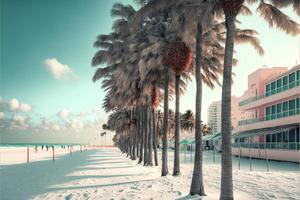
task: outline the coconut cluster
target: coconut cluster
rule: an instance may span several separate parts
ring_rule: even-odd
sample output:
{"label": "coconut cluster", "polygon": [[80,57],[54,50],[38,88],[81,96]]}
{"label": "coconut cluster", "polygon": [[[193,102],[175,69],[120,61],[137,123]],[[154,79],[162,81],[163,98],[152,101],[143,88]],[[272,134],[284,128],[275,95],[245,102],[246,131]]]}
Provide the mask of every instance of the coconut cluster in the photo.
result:
{"label": "coconut cluster", "polygon": [[176,42],[169,44],[166,50],[166,54],[164,58],[164,64],[167,66],[172,67],[174,71],[177,75],[182,73],[188,70],[192,62],[192,53],[188,46],[183,42]]}
{"label": "coconut cluster", "polygon": [[246,0],[223,0],[223,7],[225,11],[225,12],[229,12],[235,14],[233,15],[237,15],[240,10],[242,6],[245,1]]}

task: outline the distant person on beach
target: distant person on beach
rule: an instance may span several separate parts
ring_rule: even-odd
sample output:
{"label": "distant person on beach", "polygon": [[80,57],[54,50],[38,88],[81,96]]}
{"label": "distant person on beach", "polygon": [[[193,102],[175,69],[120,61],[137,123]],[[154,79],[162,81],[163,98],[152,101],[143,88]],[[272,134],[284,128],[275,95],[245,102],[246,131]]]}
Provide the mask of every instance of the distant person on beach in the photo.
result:
{"label": "distant person on beach", "polygon": [[43,144],[41,148],[43,151],[44,146]]}

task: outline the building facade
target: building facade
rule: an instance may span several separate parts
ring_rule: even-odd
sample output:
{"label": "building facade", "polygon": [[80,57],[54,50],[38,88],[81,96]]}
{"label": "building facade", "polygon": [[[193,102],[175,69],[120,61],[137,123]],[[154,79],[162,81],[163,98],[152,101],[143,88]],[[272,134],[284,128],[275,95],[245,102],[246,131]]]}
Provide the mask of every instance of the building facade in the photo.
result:
{"label": "building facade", "polygon": [[212,134],[219,133],[221,132],[221,101],[216,101],[211,103],[208,109],[208,125],[212,130]]}
{"label": "building facade", "polygon": [[239,103],[239,110],[247,112],[249,111],[253,113],[253,117],[239,121],[234,133],[233,154],[236,155],[254,157],[262,159],[268,159],[297,162],[300,162],[299,128],[300,120],[300,107],[299,103],[300,95],[300,64],[290,69],[284,68],[266,68],[258,70],[248,76],[248,89],[244,94]]}
{"label": "building facade", "polygon": [[[221,101],[216,101],[211,103],[208,109],[208,124],[212,129],[212,133],[216,134],[221,132]],[[235,130],[236,126],[237,127],[240,120],[248,119],[253,117],[253,112],[249,111],[244,111],[239,108],[240,97],[232,96],[231,99],[231,116],[232,130]]]}

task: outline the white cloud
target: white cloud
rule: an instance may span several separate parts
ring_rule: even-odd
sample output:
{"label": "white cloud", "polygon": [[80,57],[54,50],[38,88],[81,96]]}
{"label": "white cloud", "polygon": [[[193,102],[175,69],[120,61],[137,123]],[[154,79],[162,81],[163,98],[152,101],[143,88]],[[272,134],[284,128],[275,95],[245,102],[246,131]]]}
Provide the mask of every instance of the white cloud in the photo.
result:
{"label": "white cloud", "polygon": [[31,112],[33,109],[31,105],[21,102],[18,99],[14,98],[9,101],[7,101],[3,100],[0,96],[0,111],[9,112],[22,112],[26,113],[27,112]]}
{"label": "white cloud", "polygon": [[29,104],[21,103],[20,104],[19,110],[22,112],[28,112],[32,111],[32,108]]}
{"label": "white cloud", "polygon": [[30,127],[29,122],[30,118],[28,116],[18,115],[14,115],[12,119],[11,118],[10,129],[15,130],[26,130]]}
{"label": "white cloud", "polygon": [[63,118],[69,117],[70,115],[70,111],[66,109],[64,109],[56,114],[58,115],[56,116]]}
{"label": "white cloud", "polygon": [[41,118],[40,124],[35,127],[35,129],[39,132],[41,132],[41,130],[49,132],[56,132],[61,130],[62,129],[61,125],[57,122],[52,122],[45,118]]}
{"label": "white cloud", "polygon": [[3,120],[5,116],[4,112],[0,112],[0,121],[2,118]]}
{"label": "white cloud", "polygon": [[72,70],[68,65],[60,63],[56,58],[49,58],[51,59],[46,59],[44,60],[44,64],[47,70],[49,70],[51,74],[52,74],[55,79],[60,80],[67,80],[72,77],[74,77],[74,74]]}
{"label": "white cloud", "polygon": [[25,122],[26,118],[25,116],[19,115],[14,115],[13,117],[13,121],[18,122]]}
{"label": "white cloud", "polygon": [[10,102],[9,100],[9,106],[11,111],[27,112],[28,112],[32,111],[32,107],[28,104],[23,103],[18,100],[14,98],[13,99],[12,98]]}
{"label": "white cloud", "polygon": [[11,99],[10,103],[9,101],[10,110],[17,110],[19,107],[20,103],[17,99],[13,98],[14,99]]}
{"label": "white cloud", "polygon": [[89,110],[84,112],[74,113],[67,109],[64,109],[57,113],[58,119],[53,119],[47,118],[40,116],[40,121],[33,120],[37,115],[33,113],[28,113],[20,112],[20,110],[29,110],[29,107],[24,106],[25,104],[16,99],[13,99],[9,101],[4,101],[5,111],[0,110],[0,128],[4,130],[7,133],[28,133],[51,134],[56,134],[60,135],[67,134],[84,134],[82,135],[97,133],[101,128],[101,123],[97,120],[95,118],[94,114]]}
{"label": "white cloud", "polygon": [[74,131],[78,131],[78,130],[83,128],[84,126],[83,122],[79,120],[75,119],[74,119],[71,121],[70,128],[76,130]]}

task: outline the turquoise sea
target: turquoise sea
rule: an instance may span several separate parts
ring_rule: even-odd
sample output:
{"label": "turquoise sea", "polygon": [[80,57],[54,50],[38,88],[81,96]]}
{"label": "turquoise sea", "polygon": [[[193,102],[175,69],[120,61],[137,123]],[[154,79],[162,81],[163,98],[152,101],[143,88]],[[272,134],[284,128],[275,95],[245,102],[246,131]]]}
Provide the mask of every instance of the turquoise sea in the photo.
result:
{"label": "turquoise sea", "polygon": [[60,147],[65,146],[65,147],[69,146],[73,146],[74,147],[82,145],[86,145],[87,144],[70,143],[54,143],[56,144],[48,143],[19,143],[17,144],[0,144],[0,148],[22,148],[26,147],[35,148],[36,146],[39,147],[45,146],[43,147],[49,146]]}

